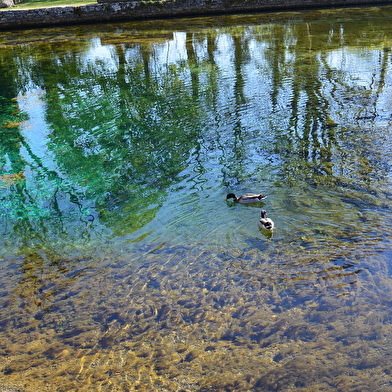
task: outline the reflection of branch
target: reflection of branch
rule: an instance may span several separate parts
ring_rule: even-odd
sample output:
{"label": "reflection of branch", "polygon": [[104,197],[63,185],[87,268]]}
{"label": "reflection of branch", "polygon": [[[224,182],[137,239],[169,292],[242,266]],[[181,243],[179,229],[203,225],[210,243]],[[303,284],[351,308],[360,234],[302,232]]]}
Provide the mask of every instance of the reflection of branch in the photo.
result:
{"label": "reflection of branch", "polygon": [[286,49],[283,45],[284,41],[285,41],[282,30],[282,26],[276,25],[274,28],[274,39],[271,45],[273,45],[273,49],[268,52],[269,56],[266,58],[269,60],[269,64],[271,68],[272,80],[271,102],[274,109],[278,107],[278,97],[280,86],[281,88],[283,78],[280,71],[280,66],[284,63],[285,51]]}
{"label": "reflection of branch", "polygon": [[243,63],[243,48],[240,39],[237,35],[233,37],[234,45],[234,65],[235,73],[234,90],[235,104],[234,111],[235,115],[234,130],[234,143],[233,152],[235,156],[236,165],[240,171],[241,170],[245,156],[244,139],[242,133],[242,128],[241,116],[242,108],[245,102],[244,85],[244,81],[242,69]]}
{"label": "reflection of branch", "polygon": [[312,48],[312,37],[310,31],[310,27],[309,23],[306,23],[307,33],[308,38],[309,42],[309,46],[308,49],[311,50]]}
{"label": "reflection of branch", "polygon": [[[186,51],[187,53],[188,63],[191,75],[192,90],[192,94],[194,99],[197,100],[199,95],[199,90],[198,73],[196,68],[197,64],[196,56],[194,48],[192,36],[188,33],[185,34],[187,34],[186,41]],[[189,34],[189,39],[188,37]]]}
{"label": "reflection of branch", "polygon": [[385,50],[380,51],[380,53],[381,58],[383,59],[380,61],[380,76],[378,86],[376,92],[376,96],[374,101],[375,115],[376,117],[377,113],[377,104],[379,97],[381,94],[384,88],[385,84],[385,80],[387,72],[389,62],[388,60],[389,56]]}

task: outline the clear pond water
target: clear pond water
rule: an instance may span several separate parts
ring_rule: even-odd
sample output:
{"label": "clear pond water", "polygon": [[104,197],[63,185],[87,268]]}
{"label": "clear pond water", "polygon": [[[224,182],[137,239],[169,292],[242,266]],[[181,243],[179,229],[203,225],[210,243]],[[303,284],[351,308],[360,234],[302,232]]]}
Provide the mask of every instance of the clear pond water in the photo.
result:
{"label": "clear pond water", "polygon": [[[6,32],[0,35],[0,258],[0,391],[389,391],[392,387],[392,269],[392,168],[391,164],[392,142],[392,7],[381,7],[226,16]],[[241,205],[224,199],[230,193],[265,193],[268,198],[254,205]],[[270,237],[256,225],[264,208],[277,227]]]}

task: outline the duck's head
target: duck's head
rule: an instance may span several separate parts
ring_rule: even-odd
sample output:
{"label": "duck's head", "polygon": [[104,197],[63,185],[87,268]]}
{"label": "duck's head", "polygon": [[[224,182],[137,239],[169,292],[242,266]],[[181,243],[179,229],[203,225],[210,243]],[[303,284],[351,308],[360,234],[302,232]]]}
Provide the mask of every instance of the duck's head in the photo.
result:
{"label": "duck's head", "polygon": [[264,218],[265,218],[265,217],[267,214],[266,210],[262,210],[261,213],[261,217]]}
{"label": "duck's head", "polygon": [[230,193],[226,196],[226,200],[231,199],[236,199],[236,197],[234,193]]}

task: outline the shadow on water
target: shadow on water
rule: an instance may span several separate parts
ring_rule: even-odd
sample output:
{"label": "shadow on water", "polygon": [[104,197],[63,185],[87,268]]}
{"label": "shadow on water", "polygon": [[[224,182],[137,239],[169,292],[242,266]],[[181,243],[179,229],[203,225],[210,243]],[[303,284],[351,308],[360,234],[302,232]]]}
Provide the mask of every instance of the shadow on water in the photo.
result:
{"label": "shadow on water", "polygon": [[[46,31],[44,35],[1,36],[0,60],[0,215],[1,244],[0,285],[0,390],[5,391],[330,391],[386,391],[392,389],[391,250],[390,84],[391,58],[389,7],[367,9],[335,10],[168,21],[122,24]],[[269,196],[262,202],[248,206],[224,201],[228,193],[264,192]],[[261,208],[266,209],[278,228],[269,236],[257,228]]]}

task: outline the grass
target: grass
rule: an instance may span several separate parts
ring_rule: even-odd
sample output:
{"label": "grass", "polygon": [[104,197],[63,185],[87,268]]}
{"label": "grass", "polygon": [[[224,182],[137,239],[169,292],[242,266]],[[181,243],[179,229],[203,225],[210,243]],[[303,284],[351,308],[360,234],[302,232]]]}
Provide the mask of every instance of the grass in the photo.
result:
{"label": "grass", "polygon": [[28,0],[9,8],[10,9],[25,9],[40,8],[44,8],[56,6],[73,6],[91,4],[97,3],[97,0]]}

